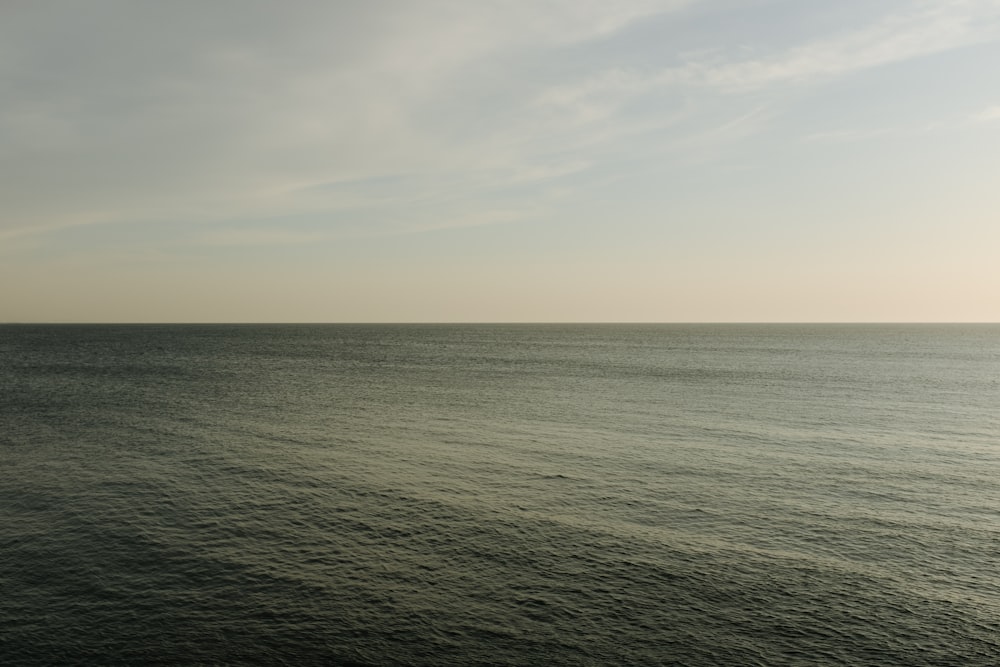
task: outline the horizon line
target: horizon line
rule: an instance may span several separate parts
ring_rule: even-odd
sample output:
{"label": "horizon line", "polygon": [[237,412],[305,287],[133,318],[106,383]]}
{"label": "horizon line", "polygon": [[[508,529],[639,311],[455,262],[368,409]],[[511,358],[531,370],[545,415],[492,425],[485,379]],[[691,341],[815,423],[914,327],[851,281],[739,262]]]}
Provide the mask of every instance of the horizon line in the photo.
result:
{"label": "horizon line", "polygon": [[600,325],[803,325],[999,325],[1000,321],[942,321],[892,320],[706,320],[702,321],[686,320],[663,321],[617,320],[601,320],[597,321],[573,320],[530,321],[526,320],[466,321],[457,320],[425,321],[214,321],[0,321],[0,326],[190,326],[203,325],[226,326],[426,326],[433,325],[446,326],[563,325],[595,326]]}

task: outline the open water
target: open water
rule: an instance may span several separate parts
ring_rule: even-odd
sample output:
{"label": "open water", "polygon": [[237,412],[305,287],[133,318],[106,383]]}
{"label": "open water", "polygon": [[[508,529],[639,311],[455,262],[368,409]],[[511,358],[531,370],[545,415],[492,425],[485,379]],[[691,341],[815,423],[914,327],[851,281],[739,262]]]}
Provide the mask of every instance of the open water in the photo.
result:
{"label": "open water", "polygon": [[0,664],[747,665],[1000,665],[1000,325],[852,325],[26,326],[0,326]]}

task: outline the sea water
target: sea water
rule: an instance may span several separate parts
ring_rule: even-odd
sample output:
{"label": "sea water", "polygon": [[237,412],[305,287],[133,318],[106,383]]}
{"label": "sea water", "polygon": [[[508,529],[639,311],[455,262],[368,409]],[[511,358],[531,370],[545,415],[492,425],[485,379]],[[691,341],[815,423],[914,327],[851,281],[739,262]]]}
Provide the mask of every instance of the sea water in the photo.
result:
{"label": "sea water", "polygon": [[746,665],[1000,665],[1000,325],[535,325],[31,326],[0,326],[0,660],[1,664]]}

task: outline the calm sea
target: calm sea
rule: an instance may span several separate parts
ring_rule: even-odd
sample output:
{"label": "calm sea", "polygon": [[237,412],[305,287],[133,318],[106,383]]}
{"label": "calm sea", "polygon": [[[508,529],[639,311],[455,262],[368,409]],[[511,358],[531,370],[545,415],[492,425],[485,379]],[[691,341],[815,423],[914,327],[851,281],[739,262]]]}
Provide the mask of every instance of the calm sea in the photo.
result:
{"label": "calm sea", "polygon": [[0,326],[0,664],[727,665],[1000,665],[1000,325],[883,325],[70,326]]}

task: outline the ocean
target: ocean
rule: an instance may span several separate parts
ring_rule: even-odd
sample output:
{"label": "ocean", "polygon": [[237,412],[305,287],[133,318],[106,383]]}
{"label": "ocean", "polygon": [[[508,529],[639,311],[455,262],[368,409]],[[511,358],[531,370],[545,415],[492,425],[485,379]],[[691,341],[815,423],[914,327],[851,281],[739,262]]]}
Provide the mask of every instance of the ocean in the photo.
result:
{"label": "ocean", "polygon": [[1000,325],[555,325],[0,325],[0,665],[260,664],[269,665],[1000,665]]}

